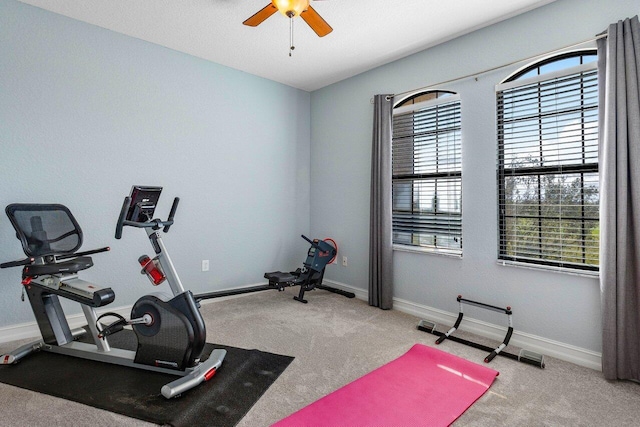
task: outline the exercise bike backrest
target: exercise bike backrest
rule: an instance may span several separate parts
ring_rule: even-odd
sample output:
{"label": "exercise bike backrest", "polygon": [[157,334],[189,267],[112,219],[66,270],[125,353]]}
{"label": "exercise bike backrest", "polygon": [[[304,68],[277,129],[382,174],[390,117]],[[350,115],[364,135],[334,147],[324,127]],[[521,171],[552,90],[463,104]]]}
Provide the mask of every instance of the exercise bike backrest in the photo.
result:
{"label": "exercise bike backrest", "polygon": [[5,268],[19,266],[25,266],[23,277],[33,276],[63,272],[72,273],[89,268],[93,265],[91,258],[86,255],[109,251],[109,246],[84,252],[75,252],[81,247],[83,240],[82,231],[78,223],[67,207],[59,204],[11,204],[6,207],[5,211],[16,232],[16,236],[21,242],[23,250],[27,258],[0,264],[0,268]]}

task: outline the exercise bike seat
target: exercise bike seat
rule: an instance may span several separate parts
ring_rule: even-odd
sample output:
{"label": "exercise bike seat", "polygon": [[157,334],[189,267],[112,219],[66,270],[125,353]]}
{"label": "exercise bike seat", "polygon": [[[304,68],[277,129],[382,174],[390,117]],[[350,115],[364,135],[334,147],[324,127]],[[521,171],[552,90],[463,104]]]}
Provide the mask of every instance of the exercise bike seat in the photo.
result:
{"label": "exercise bike seat", "polygon": [[65,273],[72,274],[89,268],[93,266],[92,258],[88,256],[82,256],[66,261],[57,263],[41,264],[33,264],[25,266],[24,271],[24,276],[37,276],[41,275]]}

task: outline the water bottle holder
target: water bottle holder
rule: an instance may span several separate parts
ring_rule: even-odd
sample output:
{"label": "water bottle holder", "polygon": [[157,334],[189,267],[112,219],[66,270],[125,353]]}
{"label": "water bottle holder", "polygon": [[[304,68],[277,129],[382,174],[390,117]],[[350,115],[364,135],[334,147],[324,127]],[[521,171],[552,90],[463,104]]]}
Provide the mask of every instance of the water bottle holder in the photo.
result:
{"label": "water bottle holder", "polygon": [[154,286],[161,284],[166,278],[164,274],[157,258],[152,259],[148,259],[142,266],[141,273],[147,276]]}

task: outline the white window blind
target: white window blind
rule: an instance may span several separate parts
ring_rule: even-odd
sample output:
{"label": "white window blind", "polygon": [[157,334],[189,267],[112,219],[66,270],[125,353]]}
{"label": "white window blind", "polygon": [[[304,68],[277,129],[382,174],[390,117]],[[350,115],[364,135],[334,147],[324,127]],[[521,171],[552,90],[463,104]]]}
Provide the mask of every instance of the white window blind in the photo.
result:
{"label": "white window blind", "polygon": [[590,270],[598,270],[599,223],[598,138],[598,88],[596,62],[592,62],[500,85],[497,89],[498,154],[499,259],[531,263],[564,268]]}
{"label": "white window blind", "polygon": [[393,208],[393,244],[413,246],[461,254],[462,250],[461,169],[461,145],[460,100],[458,96],[449,93],[437,92],[445,97],[397,108],[394,112],[392,154],[393,181],[392,186]]}

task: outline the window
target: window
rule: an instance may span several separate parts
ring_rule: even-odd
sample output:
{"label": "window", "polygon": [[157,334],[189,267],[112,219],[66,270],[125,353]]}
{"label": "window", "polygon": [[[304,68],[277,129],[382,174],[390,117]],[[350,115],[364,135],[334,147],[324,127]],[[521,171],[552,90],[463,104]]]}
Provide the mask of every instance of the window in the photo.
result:
{"label": "window", "polygon": [[599,229],[598,124],[597,53],[592,50],[564,54],[534,64],[515,74],[497,87],[498,176],[499,259],[581,270],[598,270]]}
{"label": "window", "polygon": [[461,167],[461,149],[460,100],[458,94],[442,91],[427,91],[407,98],[394,107],[392,150],[392,182],[393,244],[426,248],[433,251],[457,254],[462,254]]}

